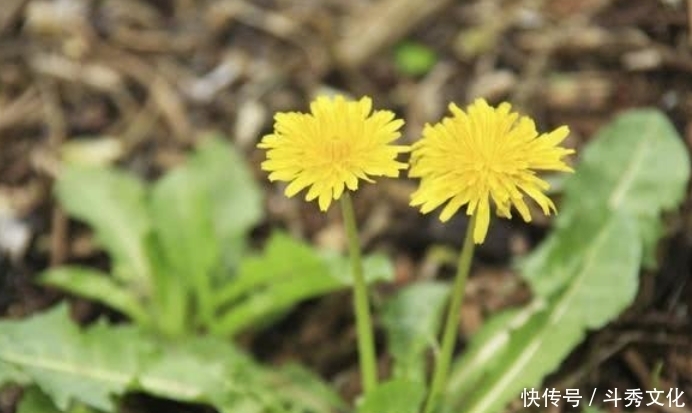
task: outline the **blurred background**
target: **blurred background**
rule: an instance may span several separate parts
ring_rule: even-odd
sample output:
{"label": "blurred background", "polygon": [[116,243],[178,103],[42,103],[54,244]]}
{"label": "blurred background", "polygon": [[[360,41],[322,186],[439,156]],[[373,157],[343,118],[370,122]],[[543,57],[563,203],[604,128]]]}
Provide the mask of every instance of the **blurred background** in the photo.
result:
{"label": "blurred background", "polygon": [[[418,0],[1,0],[0,5],[0,316],[16,318],[44,309],[65,296],[33,284],[32,277],[45,268],[67,262],[103,265],[106,257],[84,228],[69,220],[50,195],[53,181],[64,159],[99,164],[115,164],[146,179],[154,179],[181,162],[206,131],[220,132],[242,152],[265,191],[266,219],[253,230],[253,241],[259,246],[272,228],[283,228],[315,245],[345,249],[338,208],[322,215],[315,204],[283,197],[282,186],[269,184],[259,166],[265,154],[254,147],[262,135],[271,131],[275,111],[305,110],[316,94],[340,92],[355,97],[371,95],[375,108],[392,110],[407,120],[402,140],[409,143],[418,138],[424,124],[446,116],[449,101],[463,107],[476,97],[511,102],[515,108],[535,118],[540,132],[567,124],[572,132],[565,145],[579,150],[599,128],[625,109],[648,106],[664,110],[690,149],[692,145],[692,10],[685,0],[488,0],[484,1]],[[688,311],[692,303],[692,219],[689,192],[682,208],[668,217],[667,235],[658,249],[659,269],[643,273],[634,315],[627,314],[591,336],[562,367],[567,375],[583,362],[596,363],[596,382],[619,385],[623,377],[646,379],[654,360],[665,359],[668,383],[692,395],[692,317]],[[463,217],[441,226],[435,213],[425,217],[406,205],[415,182],[404,179],[363,186],[355,200],[365,250],[384,251],[395,260],[396,285],[381,287],[385,291],[414,280],[449,275],[466,226]],[[259,359],[271,363],[287,359],[300,360],[337,384],[342,394],[353,394],[358,378],[348,292],[305,303],[272,329],[241,338]],[[462,315],[462,335],[477,331],[488,314],[529,301],[531,292],[514,274],[512,262],[535,247],[550,229],[550,219],[536,214],[534,222],[493,220],[487,242],[479,248]],[[86,323],[105,311],[87,300],[71,298],[75,317]],[[671,333],[668,341],[631,347],[632,340],[660,327]],[[603,357],[589,357],[594,348],[604,348]]]}

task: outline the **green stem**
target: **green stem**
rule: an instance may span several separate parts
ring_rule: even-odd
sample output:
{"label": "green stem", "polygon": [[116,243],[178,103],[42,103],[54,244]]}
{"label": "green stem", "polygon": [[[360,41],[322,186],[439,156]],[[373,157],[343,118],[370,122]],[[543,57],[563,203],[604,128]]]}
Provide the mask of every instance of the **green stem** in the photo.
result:
{"label": "green stem", "polygon": [[445,390],[447,383],[448,372],[452,357],[457,334],[461,307],[463,300],[465,288],[475,247],[473,240],[473,231],[475,224],[475,215],[470,219],[461,253],[459,257],[456,275],[452,291],[451,302],[449,306],[443,333],[441,350],[436,360],[431,386],[425,406],[424,413],[432,413]]}
{"label": "green stem", "polygon": [[349,193],[345,192],[341,198],[342,213],[347,236],[353,277],[353,302],[355,311],[359,358],[364,394],[372,391],[377,385],[377,373],[376,356],[367,287],[363,273],[363,269],[360,248],[352,202]]}

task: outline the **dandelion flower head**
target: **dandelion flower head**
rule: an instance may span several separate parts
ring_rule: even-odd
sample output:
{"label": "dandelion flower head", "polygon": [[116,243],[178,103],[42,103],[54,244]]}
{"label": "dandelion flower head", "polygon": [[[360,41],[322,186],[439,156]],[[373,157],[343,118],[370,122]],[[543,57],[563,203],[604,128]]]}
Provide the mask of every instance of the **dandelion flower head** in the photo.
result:
{"label": "dandelion flower head", "polygon": [[510,218],[512,205],[527,223],[532,219],[525,199],[525,195],[533,199],[546,215],[556,211],[555,204],[543,193],[550,187],[547,182],[536,175],[536,171],[545,170],[572,172],[571,168],[563,162],[563,158],[575,151],[557,146],[567,137],[569,130],[565,125],[548,133],[538,134],[532,119],[512,112],[510,104],[502,103],[496,108],[489,106],[485,100],[479,98],[464,111],[452,103],[449,108],[453,115],[434,125],[426,125],[423,132],[423,138],[413,145],[409,175],[420,179],[420,185],[412,195],[411,205],[420,207],[421,213],[427,213],[446,203],[440,215],[440,221],[447,221],[465,204],[467,215],[475,215],[474,242],[478,244],[484,241],[489,226],[491,199],[498,216]]}
{"label": "dandelion flower head", "polygon": [[258,147],[267,150],[266,159],[261,166],[263,170],[270,172],[269,177],[270,181],[284,181],[289,183],[285,191],[286,196],[291,197],[308,187],[305,199],[309,201],[317,199],[321,210],[326,211],[333,200],[338,200],[346,189],[353,191],[357,190],[360,179],[373,183],[371,176],[398,177],[400,169],[405,169],[408,165],[396,160],[399,153],[408,151],[409,147],[390,144],[402,135],[398,131],[405,122],[396,118],[393,112],[382,110],[372,112],[372,101],[368,96],[356,101],[350,101],[339,95],[333,98],[321,96],[310,104],[310,113],[276,113],[273,133],[263,137]]}

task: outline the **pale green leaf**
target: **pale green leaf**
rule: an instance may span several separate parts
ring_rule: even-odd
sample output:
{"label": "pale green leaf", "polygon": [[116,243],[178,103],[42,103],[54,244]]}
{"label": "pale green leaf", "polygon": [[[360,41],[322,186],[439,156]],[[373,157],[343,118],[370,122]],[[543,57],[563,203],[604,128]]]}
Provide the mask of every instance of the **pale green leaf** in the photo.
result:
{"label": "pale green leaf", "polygon": [[423,383],[408,381],[404,379],[398,379],[382,383],[374,390],[366,395],[358,407],[358,413],[418,413],[424,398],[425,392],[425,387]]}
{"label": "pale green leaf", "polygon": [[117,334],[110,334],[104,338],[107,327],[99,324],[82,335],[77,327],[71,322],[67,313],[67,307],[63,305],[52,311],[34,316],[26,320],[0,322],[0,361],[11,365],[23,372],[50,397],[59,409],[64,410],[68,408],[72,401],[77,401],[104,411],[115,411],[111,396],[120,395],[132,384],[139,366],[139,360],[146,349],[134,328],[120,328]]}
{"label": "pale green leaf", "polygon": [[141,325],[148,325],[148,315],[142,305],[132,293],[116,283],[109,275],[99,271],[83,267],[65,266],[48,270],[41,274],[39,279],[41,283],[62,289],[70,293],[102,303],[128,316]]}
{"label": "pale green leaf", "polygon": [[[394,270],[390,259],[384,255],[375,253],[363,256],[362,260],[363,272],[366,283],[371,284],[379,282],[393,281]],[[337,254],[328,251],[321,254],[328,266],[330,275],[339,282],[339,287],[343,287],[353,286],[353,279],[352,270],[349,258],[345,255]]]}
{"label": "pale green leaf", "polygon": [[145,246],[145,239],[150,230],[150,224],[145,201],[145,192],[142,183],[130,175],[113,169],[103,168],[67,167],[57,181],[56,194],[61,204],[69,214],[89,224],[93,230],[99,242],[107,251],[111,257],[114,276],[128,283],[141,294],[149,294],[151,286],[151,270]]}
{"label": "pale green leaf", "polygon": [[[607,210],[613,213],[628,214],[636,220],[640,236],[643,241],[647,268],[654,265],[654,248],[661,234],[660,216],[662,212],[676,208],[684,197],[690,175],[690,160],[683,140],[666,116],[658,110],[640,109],[625,112],[601,130],[579,154],[578,171],[566,181],[563,204],[556,221],[557,226],[567,226],[576,214],[603,213]],[[529,273],[529,281],[534,281]]]}
{"label": "pale green leaf", "polygon": [[162,248],[162,253],[168,264],[168,270],[173,272],[170,276],[172,282],[193,283],[196,277],[208,277],[218,258],[218,245],[215,238],[210,208],[209,195],[200,185],[199,179],[184,166],[168,173],[153,186],[151,198],[151,215],[155,230]]}
{"label": "pale green leaf", "polygon": [[76,405],[70,408],[66,411],[62,411],[57,408],[52,401],[46,394],[42,392],[36,387],[34,386],[24,389],[22,397],[17,406],[17,413],[58,413],[62,412],[73,413],[93,413],[95,411],[83,405]]}
{"label": "pale green leaf", "polygon": [[162,397],[189,402],[208,402],[214,393],[223,393],[226,389],[226,365],[233,363],[227,351],[220,352],[216,349],[203,353],[195,341],[188,340],[177,344],[165,345],[161,348],[158,356],[153,358],[142,370],[138,377],[139,387],[145,392]]}
{"label": "pale green leaf", "polygon": [[[570,228],[566,231],[553,233],[527,258],[521,262],[522,274],[536,293],[546,298],[564,286],[568,279],[567,273],[564,269],[579,262],[580,258],[573,250],[581,244],[590,240],[592,228],[586,228],[577,222],[579,216],[592,215],[605,216],[611,214],[626,214],[636,226],[639,238],[643,244],[645,262],[649,267],[653,265],[655,245],[662,234],[660,219],[661,213],[677,206],[685,192],[690,173],[689,158],[679,135],[663,114],[654,110],[633,110],[621,115],[599,132],[582,152],[576,173],[566,182],[564,201],[556,221],[557,228]],[[577,231],[582,235],[570,237],[566,242],[560,239],[560,234]]]}
{"label": "pale green leaf", "polygon": [[249,254],[241,262],[236,276],[218,291],[216,298],[217,306],[230,305],[239,299],[251,294],[255,290],[279,281],[316,274],[325,275],[327,271],[326,265],[314,249],[306,243],[301,242],[282,232],[276,231],[271,236],[261,254]]}
{"label": "pale green leaf", "polygon": [[[564,245],[572,245],[581,247],[569,252],[581,258],[578,263],[567,262],[564,268],[556,264],[543,277],[550,278],[553,273],[557,273],[568,282],[564,288],[553,293],[550,299],[536,306],[534,311],[528,313],[522,318],[513,317],[515,328],[506,330],[493,326],[493,334],[478,334],[483,341],[473,339],[472,347],[485,349],[469,353],[454,367],[447,393],[451,403],[466,412],[483,413],[500,411],[507,402],[518,397],[522,388],[538,386],[545,375],[555,370],[574,347],[581,342],[588,330],[600,328],[630,304],[636,293],[641,257],[641,244],[638,240],[636,226],[628,219],[619,215],[608,215],[607,219],[599,217],[579,217],[579,225],[597,229],[586,242],[577,243],[574,239],[584,234],[562,228],[559,238]],[[472,358],[480,358],[491,361],[480,375],[469,368],[472,373],[467,379],[474,380],[473,384],[466,382],[464,367],[480,363]]]}
{"label": "pale green leaf", "polygon": [[[0,367],[9,366],[27,378],[21,384],[38,386],[61,411],[86,412],[82,405],[108,412],[115,412],[115,400],[128,392],[135,391],[173,400],[207,404],[215,407],[221,412],[287,413],[291,412],[324,413],[343,407],[343,402],[321,381],[307,372],[294,366],[271,370],[263,368],[227,341],[210,337],[183,337],[172,341],[141,333],[136,327],[98,324],[81,331],[71,320],[64,305],[48,312],[24,320],[0,322]],[[37,395],[32,395],[26,406],[49,406]]]}
{"label": "pale green leaf", "polygon": [[307,372],[294,366],[287,366],[280,369],[266,370],[260,367],[247,356],[222,340],[208,337],[183,339],[175,343],[164,344],[159,347],[159,355],[145,367],[139,377],[139,390],[162,397],[182,401],[207,403],[217,407],[220,412],[278,412],[306,412],[325,413],[330,411],[335,407],[342,407],[343,403],[329,388]]}
{"label": "pale green leaf", "polygon": [[381,320],[387,334],[389,351],[394,360],[393,377],[411,381],[426,382],[426,350],[438,347],[437,337],[449,290],[446,284],[430,282],[419,282],[403,288],[385,304],[381,316]]}
{"label": "pale green leaf", "polygon": [[[244,156],[229,143],[216,136],[212,135],[203,141],[189,160],[189,169],[197,175],[200,185],[209,192],[211,204],[211,215],[218,245],[223,246],[223,267],[225,271],[232,270],[243,252],[246,236],[249,230],[260,221],[264,212],[262,193],[251,172]],[[223,277],[228,274],[222,273]]]}
{"label": "pale green leaf", "polygon": [[345,411],[349,408],[334,389],[306,368],[298,364],[287,364],[282,366],[278,369],[267,374],[267,381],[276,392],[286,399],[290,399],[295,405],[301,406],[304,411],[321,412],[328,412],[332,411],[336,408],[341,411]]}
{"label": "pale green leaf", "polygon": [[21,384],[19,385],[30,383],[31,381],[30,377],[11,364],[5,363],[0,358],[0,389],[9,384]]}
{"label": "pale green leaf", "polygon": [[343,287],[342,283],[338,285],[329,274],[324,272],[307,272],[311,269],[306,268],[304,272],[296,272],[292,278],[278,279],[260,289],[256,290],[245,298],[231,306],[215,323],[212,327],[212,332],[221,335],[232,335],[245,328],[258,327],[264,324],[267,318],[286,311],[298,303],[309,298],[322,295]]}
{"label": "pale green leaf", "polygon": [[[186,285],[185,293],[194,294],[196,309],[195,315],[202,326],[213,314],[212,279],[212,272],[218,264],[220,246],[215,236],[209,199],[210,195],[205,189],[198,176],[186,165],[168,173],[153,186],[150,205],[151,215],[160,249],[160,254],[166,266],[158,271],[166,271],[157,278],[158,287],[171,292],[170,283]],[[178,301],[186,299],[181,296]]]}
{"label": "pale green leaf", "polygon": [[36,387],[31,387],[24,390],[22,397],[17,406],[17,413],[58,413],[60,412],[53,403],[49,397],[48,397]]}
{"label": "pale green leaf", "polygon": [[535,299],[533,303],[521,309],[511,309],[492,316],[472,338],[461,358],[457,360],[448,379],[448,388],[453,389],[454,395],[464,395],[473,389],[484,375],[498,367],[498,363],[504,363],[503,355],[507,352],[513,334],[527,323],[540,311],[545,309],[546,303]]}
{"label": "pale green leaf", "polygon": [[661,211],[675,208],[682,200],[690,173],[690,162],[685,145],[672,124],[659,110],[645,110],[627,111],[598,132],[579,155],[578,171],[566,182],[564,202],[557,222],[569,221],[572,215],[578,212],[599,211],[605,207],[611,211],[621,213],[625,212],[638,217],[658,217]]}
{"label": "pale green leaf", "polygon": [[[238,275],[223,288],[219,290],[216,299],[217,306],[226,309],[210,329],[217,335],[232,335],[245,328],[261,326],[267,318],[284,312],[301,301],[326,294],[350,286],[352,282],[350,268],[347,257],[321,252],[285,234],[278,232],[272,235],[262,254],[247,256],[241,263]],[[368,283],[392,278],[393,273],[391,265],[385,257],[375,255],[364,258],[364,275]]]}
{"label": "pale green leaf", "polygon": [[151,266],[157,270],[153,273],[156,287],[149,302],[149,313],[152,320],[152,327],[156,332],[168,337],[178,337],[194,329],[193,323],[192,298],[188,283],[182,282],[174,275],[175,271],[169,268],[170,263],[165,259],[162,246],[159,237],[151,236],[148,240],[147,247],[150,253]]}

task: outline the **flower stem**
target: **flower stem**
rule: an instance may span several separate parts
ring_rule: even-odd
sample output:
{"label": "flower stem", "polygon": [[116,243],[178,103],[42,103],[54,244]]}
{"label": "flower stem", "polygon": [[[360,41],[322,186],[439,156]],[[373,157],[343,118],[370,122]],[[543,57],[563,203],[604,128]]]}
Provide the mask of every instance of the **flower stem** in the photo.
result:
{"label": "flower stem", "polygon": [[436,360],[430,390],[425,404],[424,413],[432,413],[445,390],[447,383],[447,377],[457,335],[461,307],[463,300],[465,288],[475,247],[473,240],[473,231],[475,224],[475,214],[470,219],[467,229],[463,246],[459,258],[456,274],[442,338],[442,344],[440,352]]}
{"label": "flower stem", "polygon": [[360,247],[352,202],[349,193],[345,191],[341,198],[342,213],[347,236],[353,277],[353,287],[354,291],[353,302],[355,311],[359,358],[364,394],[371,391],[377,386],[377,370],[373,331],[369,303],[367,286],[364,278]]}

